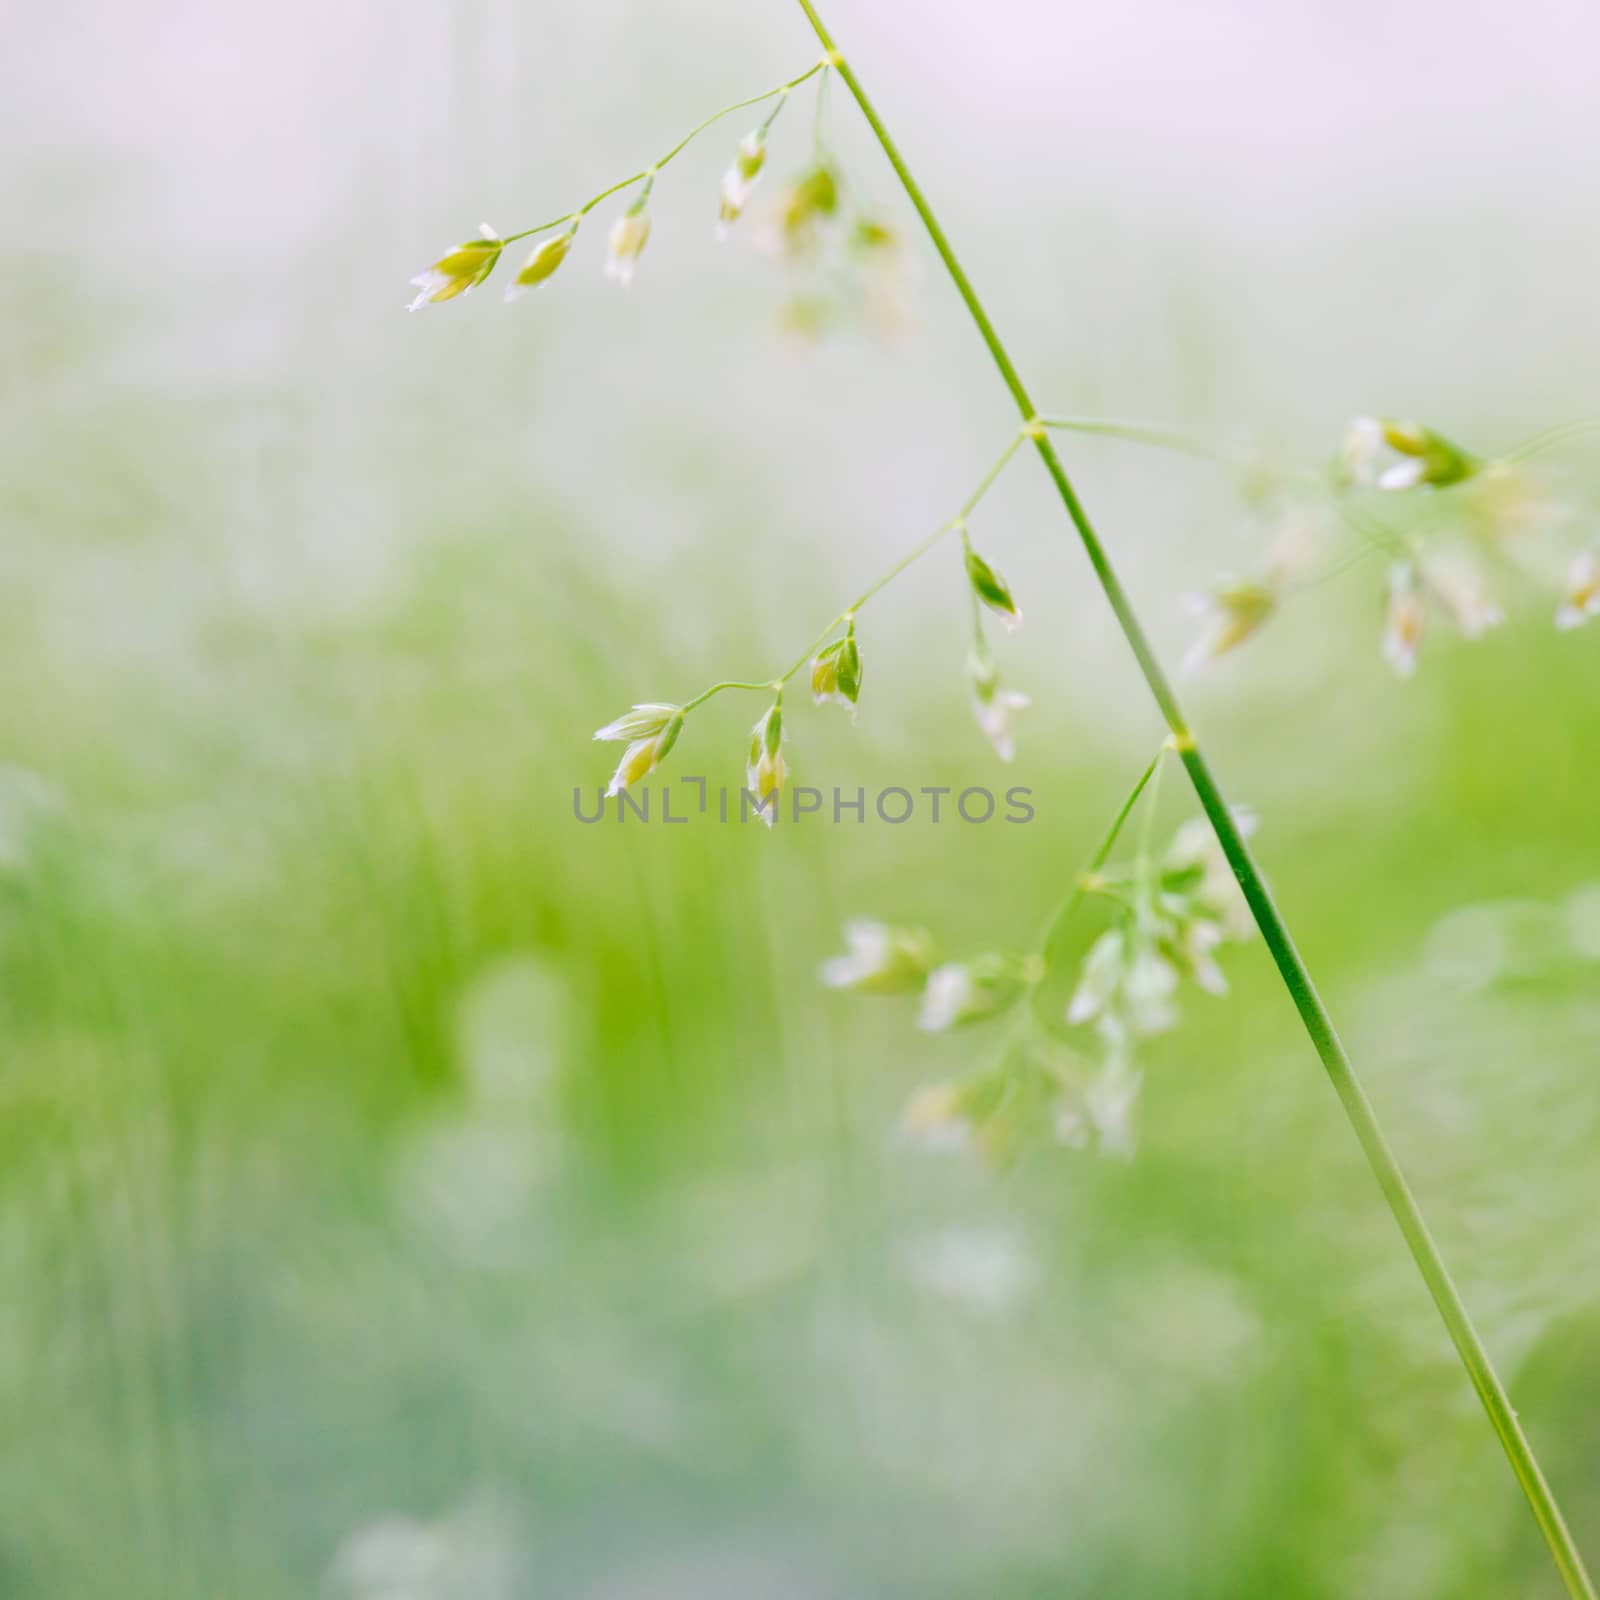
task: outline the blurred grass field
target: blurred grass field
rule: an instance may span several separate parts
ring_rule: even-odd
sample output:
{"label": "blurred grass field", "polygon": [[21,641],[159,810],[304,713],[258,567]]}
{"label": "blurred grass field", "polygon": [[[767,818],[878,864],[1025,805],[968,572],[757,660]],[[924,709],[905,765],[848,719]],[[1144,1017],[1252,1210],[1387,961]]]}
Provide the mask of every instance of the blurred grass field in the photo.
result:
{"label": "blurred grass field", "polygon": [[[485,213],[507,228],[558,210],[721,102],[803,67],[810,47],[793,18],[725,5],[691,52],[681,19],[632,7],[525,16],[510,7],[195,10],[172,1],[147,19],[91,2],[31,16],[0,189],[29,223],[5,288],[0,574],[0,1595],[17,1600],[862,1597],[1548,1596],[1558,1592],[1537,1534],[1261,948],[1236,953],[1230,997],[1199,1000],[1148,1060],[1140,1150],[1128,1163],[1065,1150],[997,1175],[905,1150],[892,1133],[908,1091],[974,1060],[979,1035],[919,1036],[904,1006],[825,994],[814,972],[853,913],[923,921],[957,952],[1023,940],[1061,894],[1160,733],[1033,465],[1020,462],[983,510],[986,534],[1029,612],[1003,670],[1035,698],[1004,770],[969,721],[955,564],[930,557],[863,617],[863,712],[793,717],[795,778],[822,786],[1028,784],[1031,825],[580,826],[572,797],[608,772],[590,731],[624,706],[787,661],[826,615],[959,504],[1013,427],[947,287],[921,262],[912,337],[799,350],[770,332],[782,284],[744,244],[712,245],[716,141],[662,181],[656,239],[628,296],[600,283],[595,250],[515,311],[490,294],[407,319],[404,280]],[[1258,144],[1217,93],[1185,147],[1164,96],[1185,23],[1154,3],[1113,28],[1028,5],[1001,19],[964,118],[948,116],[966,11],[856,2],[837,17],[1052,407],[1265,429],[1313,456],[1356,409],[1420,410],[1488,449],[1586,409],[1598,234],[1569,203],[1600,115],[1564,66],[1594,22],[1554,3],[1517,24],[1459,19],[1431,88],[1342,52],[1331,6],[1261,34],[1243,5],[1214,23],[1267,117],[1309,58],[1320,115]],[[1371,569],[1330,581],[1192,692],[1222,779],[1262,817],[1258,849],[1585,1548],[1600,1553],[1596,844],[1600,631],[1561,636],[1528,614],[1478,644],[1431,640],[1417,681],[1397,687],[1378,658]],[[1082,441],[1066,454],[1169,660],[1188,637],[1181,597],[1239,559],[1235,507],[1206,469]],[[748,708],[716,701],[686,731],[673,762],[731,785],[740,778]],[[1125,69],[1142,30],[1179,32],[1144,88]],[[1050,111],[1037,54],[1103,98]],[[885,205],[893,189],[839,115],[839,140]],[[1078,155],[1095,107],[1120,136]],[[1493,141],[1468,90],[1496,83]]]}

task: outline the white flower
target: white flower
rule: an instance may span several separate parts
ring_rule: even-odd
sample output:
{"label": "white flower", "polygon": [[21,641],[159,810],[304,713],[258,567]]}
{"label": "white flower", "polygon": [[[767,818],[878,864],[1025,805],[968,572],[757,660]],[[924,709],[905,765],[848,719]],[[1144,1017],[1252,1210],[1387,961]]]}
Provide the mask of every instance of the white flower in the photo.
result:
{"label": "white flower", "polygon": [[607,787],[606,797],[610,798],[643,779],[658,767],[668,752],[681,726],[680,722],[669,726],[671,733],[634,741],[628,745]]}
{"label": "white flower", "polygon": [[981,730],[990,741],[1000,759],[1010,763],[1015,757],[1015,744],[1010,728],[1010,719],[1013,712],[1027,708],[1031,703],[1028,696],[1019,692],[1001,689],[996,691],[987,701],[979,701],[976,706],[976,719]]}
{"label": "white flower", "polygon": [[1119,985],[1123,967],[1124,937],[1120,930],[1112,930],[1099,937],[1091,947],[1084,961],[1079,983],[1069,1004],[1066,1016],[1069,1023],[1075,1025],[1086,1023],[1102,1013]]}
{"label": "white flower", "polygon": [[608,250],[604,270],[605,276],[624,285],[631,282],[637,261],[649,240],[651,229],[651,220],[641,201],[614,220],[608,239]]}
{"label": "white flower", "polygon": [[718,237],[725,237],[728,229],[744,212],[757,179],[765,164],[766,154],[765,131],[759,128],[748,133],[741,142],[733,162],[724,174],[721,184]]}
{"label": "white flower", "polygon": [[761,245],[772,252],[797,260],[810,255],[818,246],[824,229],[837,215],[840,200],[839,183],[832,168],[824,162],[804,173],[786,186],[777,197],[773,227],[763,230]]}
{"label": "white flower", "polygon": [[1085,1095],[1085,1108],[1099,1138],[1101,1148],[1104,1152],[1126,1158],[1133,1154],[1137,1141],[1135,1117],[1143,1076],[1129,1065],[1114,1061],[1088,1088]]}
{"label": "white flower", "polygon": [[1414,674],[1425,625],[1425,615],[1418,587],[1415,567],[1402,561],[1391,568],[1382,647],[1384,658],[1398,675],[1408,678]]}
{"label": "white flower", "polygon": [[1374,486],[1381,467],[1381,460],[1386,448],[1381,425],[1375,417],[1361,416],[1354,419],[1347,425],[1341,445],[1340,460],[1345,473],[1351,481],[1363,486]]}
{"label": "white flower", "polygon": [[1203,631],[1185,657],[1183,665],[1186,673],[1193,674],[1212,661],[1232,651],[1258,631],[1271,616],[1277,605],[1277,591],[1267,583],[1248,580],[1225,580],[1191,602],[1191,608],[1206,621]]}
{"label": "white flower", "polygon": [[968,658],[968,671],[974,695],[974,713],[979,727],[991,743],[1002,761],[1011,762],[1015,755],[1015,746],[1010,727],[1011,714],[1030,705],[1027,695],[1001,688],[997,666],[987,649],[975,648]]}
{"label": "white flower", "polygon": [[739,219],[746,207],[753,185],[741,173],[736,164],[726,171],[721,182],[717,235],[719,239],[725,238],[731,225]]}
{"label": "white flower", "polygon": [[954,963],[938,967],[928,977],[918,1018],[918,1026],[926,1031],[941,1031],[950,1027],[967,1014],[975,999],[975,989],[971,973],[965,965]]}
{"label": "white flower", "polygon": [[1226,978],[1213,953],[1228,935],[1221,924],[1203,919],[1191,919],[1183,928],[1179,951],[1189,976],[1206,992],[1218,996],[1226,994],[1228,990]]}
{"label": "white flower", "polygon": [[1066,1020],[1072,1026],[1095,1021],[1105,1041],[1126,1045],[1132,1038],[1152,1036],[1169,1030],[1179,1020],[1174,1000],[1181,975],[1186,974],[1212,993],[1225,992],[1226,982],[1210,953],[1225,937],[1221,924],[1200,913],[1198,901],[1178,902],[1181,909],[1171,915],[1156,915],[1148,922],[1133,919],[1097,938],[1084,959],[1078,985],[1068,1005]]}
{"label": "white flower", "polygon": [[1004,1011],[1021,998],[1029,982],[1038,975],[1031,969],[1005,956],[983,955],[965,963],[948,963],[933,970],[928,976],[917,1023],[925,1031],[942,1031],[961,1024],[982,1020]]}
{"label": "white flower", "polygon": [[1600,552],[1592,548],[1579,553],[1572,562],[1562,604],[1556,615],[1556,626],[1563,630],[1569,630],[1600,614]]}
{"label": "white flower", "polygon": [[745,788],[752,798],[759,816],[770,830],[776,820],[780,793],[788,774],[781,747],[782,735],[782,705],[775,703],[752,728],[752,740],[747,763]]}
{"label": "white flower", "polygon": [[914,988],[921,983],[933,959],[932,940],[920,929],[895,927],[876,921],[860,919],[846,923],[843,929],[847,951],[824,962],[818,971],[822,982],[829,987],[879,993]]}
{"label": "white flower", "polygon": [[[1200,816],[1179,826],[1163,863],[1167,871],[1180,873],[1198,867],[1201,873],[1199,885],[1188,891],[1189,898],[1220,925],[1224,937],[1236,941],[1250,938],[1257,929],[1248,902],[1209,820]],[[1248,840],[1260,825],[1254,813],[1243,807],[1232,807],[1229,811],[1240,834]]]}
{"label": "white flower", "polygon": [[1377,476],[1375,487],[1387,491],[1399,491],[1419,486],[1424,481],[1425,463],[1419,457],[1406,457],[1384,468]]}
{"label": "white flower", "polygon": [[677,715],[681,708],[675,704],[663,703],[638,703],[621,716],[595,732],[593,738],[598,741],[613,741],[632,740],[658,733]]}
{"label": "white flower", "polygon": [[1357,487],[1400,492],[1426,485],[1442,487],[1468,479],[1479,470],[1481,463],[1436,432],[1412,421],[1366,416],[1355,418],[1347,427],[1341,450],[1341,463],[1347,480]]}
{"label": "white flower", "polygon": [[679,706],[662,703],[642,703],[595,732],[593,738],[605,741],[630,741],[605,792],[608,798],[641,780],[657,767],[669,752],[683,726],[684,716]]}
{"label": "white flower", "polygon": [[860,654],[852,622],[845,637],[823,647],[811,661],[811,684],[814,702],[818,705],[833,703],[849,706],[853,712],[860,694],[862,670]]}
{"label": "white flower", "polygon": [[505,299],[509,304],[521,298],[532,288],[546,281],[561,265],[569,252],[576,233],[576,223],[569,229],[536,244],[507,288]]}
{"label": "white flower", "polygon": [[1170,1000],[1178,985],[1178,973],[1169,960],[1147,941],[1139,941],[1122,977],[1122,996],[1128,1022],[1137,1035],[1148,1036],[1167,1031],[1177,1023],[1177,1012]]}
{"label": "white flower", "polygon": [[489,224],[481,225],[482,239],[468,241],[457,246],[410,282],[419,291],[407,308],[413,312],[429,305],[442,303],[469,292],[487,278],[500,258],[504,245]]}

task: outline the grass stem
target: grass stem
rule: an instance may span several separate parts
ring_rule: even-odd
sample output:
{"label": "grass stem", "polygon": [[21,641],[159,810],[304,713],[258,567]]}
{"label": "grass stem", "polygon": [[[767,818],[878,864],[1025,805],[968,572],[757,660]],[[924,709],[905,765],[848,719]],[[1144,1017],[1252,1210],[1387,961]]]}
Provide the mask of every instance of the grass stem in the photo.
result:
{"label": "grass stem", "polygon": [[[1329,1014],[1238,823],[1228,805],[1126,593],[1044,427],[1028,430],[1160,711],[1202,807],[1235,874],[1278,970],[1522,1489],[1569,1594],[1577,1600],[1596,1600],[1595,1589],[1557,1502]],[[811,0],[797,0],[838,75],[854,99],[923,224],[1027,428],[1038,415],[1033,400],[940,223],[848,59],[840,51]]]}

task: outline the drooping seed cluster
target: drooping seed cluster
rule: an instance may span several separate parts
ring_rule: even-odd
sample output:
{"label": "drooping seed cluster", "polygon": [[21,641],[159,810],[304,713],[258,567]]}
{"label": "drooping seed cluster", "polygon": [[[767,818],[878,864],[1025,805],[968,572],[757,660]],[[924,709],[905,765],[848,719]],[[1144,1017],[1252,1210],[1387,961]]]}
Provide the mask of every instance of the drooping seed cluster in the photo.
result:
{"label": "drooping seed cluster", "polygon": [[411,281],[417,292],[409,306],[414,311],[465,296],[489,278],[512,243],[537,239],[507,285],[505,299],[512,303],[549,280],[569,257],[583,220],[607,198],[631,190],[631,198],[610,224],[603,267],[606,277],[625,285],[630,282],[653,233],[651,199],[658,174],[709,126],[736,109],[772,101],[767,114],[740,139],[719,186],[716,235],[724,239],[745,214],[767,165],[769,133],[794,89],[815,77],[819,90],[809,159],[780,190],[769,213],[758,220],[757,239],[764,249],[791,265],[797,282],[780,320],[787,331],[813,338],[860,307],[884,331],[895,331],[907,321],[899,232],[859,199],[825,140],[823,118],[830,67],[825,60],[778,88],[729,107],[709,118],[653,165],[605,189],[578,208],[547,223],[504,236],[487,223],[480,227],[482,237],[456,245]]}
{"label": "drooping seed cluster", "polygon": [[[1255,924],[1207,823],[1197,820],[1183,824],[1164,853],[1151,850],[1147,836],[1132,861],[1087,872],[1034,948],[1021,955],[995,952],[939,963],[932,938],[923,930],[861,920],[845,925],[846,952],[824,963],[818,975],[827,986],[869,994],[920,994],[918,1025],[930,1033],[1008,1018],[1011,1026],[989,1060],[965,1075],[918,1088],[905,1107],[901,1125],[908,1140],[928,1148],[972,1151],[994,1161],[1008,1161],[1033,1145],[1051,1142],[1127,1154],[1135,1141],[1134,1119],[1142,1077],[1138,1054],[1141,1043],[1177,1027],[1181,990],[1190,985],[1217,996],[1228,988],[1216,955],[1224,944],[1253,936]],[[1087,897],[1105,904],[1111,923],[1078,957],[1076,982],[1065,1005],[1047,998],[1073,914]]]}
{"label": "drooping seed cluster", "polygon": [[957,518],[940,528],[844,612],[830,621],[804,655],[785,672],[767,681],[722,681],[685,703],[642,702],[595,732],[594,739],[626,744],[606,792],[611,797],[650,776],[670,752],[689,716],[713,696],[732,689],[772,695],[771,702],[751,729],[744,788],[750,809],[771,828],[779,816],[778,803],[789,775],[784,743],[784,690],[789,681],[807,666],[815,705],[842,705],[855,714],[863,686],[863,658],[857,634],[857,612],[896,575],[948,533],[960,529],[963,541],[963,573],[972,604],[973,636],[967,666],[976,721],[1002,760],[1010,761],[1016,752],[1009,724],[1011,713],[1027,705],[1027,697],[1004,688],[981,621],[985,609],[999,616],[1009,632],[1021,625],[1021,614],[1003,578],[972,549],[965,520],[995,476],[993,471]]}
{"label": "drooping seed cluster", "polygon": [[[1295,592],[1316,582],[1334,537],[1355,535],[1357,554],[1383,558],[1386,571],[1379,642],[1383,658],[1401,678],[1414,675],[1431,625],[1440,618],[1462,638],[1474,641],[1503,622],[1510,602],[1541,595],[1557,627],[1567,631],[1600,614],[1600,537],[1585,534],[1574,498],[1555,493],[1530,463],[1553,437],[1495,459],[1477,456],[1416,421],[1362,416],[1351,423],[1329,469],[1243,485],[1266,514],[1268,546],[1260,573],[1222,579],[1194,603],[1204,625],[1185,663],[1193,671],[1231,652],[1259,632]],[[1335,571],[1349,562],[1334,556]]]}

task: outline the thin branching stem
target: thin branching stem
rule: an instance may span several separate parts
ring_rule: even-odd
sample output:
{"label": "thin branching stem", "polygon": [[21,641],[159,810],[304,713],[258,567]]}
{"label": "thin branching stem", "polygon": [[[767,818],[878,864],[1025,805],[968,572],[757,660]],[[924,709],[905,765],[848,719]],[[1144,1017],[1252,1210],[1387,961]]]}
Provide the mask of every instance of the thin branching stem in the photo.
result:
{"label": "thin branching stem", "polygon": [[849,622],[880,592],[951,533],[960,530],[965,534],[965,521],[976,509],[1028,436],[1025,430],[1014,435],[1000,456],[984,475],[955,516],[926,535],[844,609],[833,616],[788,668],[775,678],[759,681],[730,680],[714,684],[683,705],[685,714],[724,690],[742,690],[768,693],[785,685],[810,662],[818,649],[830,639],[837,629]]}
{"label": "thin branching stem", "polygon": [[1533,436],[1501,459],[1506,464],[1516,464],[1532,458],[1573,438],[1600,430],[1600,417],[1590,417],[1551,427]]}
{"label": "thin branching stem", "polygon": [[1173,746],[1169,739],[1145,768],[1122,803],[1092,856],[1075,879],[1069,892],[1051,914],[1032,950],[1042,958],[1043,970],[1049,970],[1056,945],[1090,891],[1096,886],[1097,876],[1105,866],[1126,823]]}
{"label": "thin branching stem", "polygon": [[[1234,468],[1239,464],[1228,450],[1202,441],[1175,429],[1146,424],[1084,417],[1041,417],[1037,419],[1044,428],[1112,439],[1181,454]],[[1415,552],[1407,542],[1376,517],[1352,505],[1348,497],[1322,473],[1298,473],[1295,480],[1322,493],[1343,522],[1371,548],[1401,559],[1410,559]]]}
{"label": "thin branching stem", "polygon": [[580,221],[608,198],[635,184],[652,182],[656,175],[687,148],[699,135],[733,112],[763,103],[776,97],[780,101],[763,125],[768,127],[792,91],[827,68],[827,60],[818,61],[804,72],[780,85],[725,106],[693,128],[653,164],[607,186],[580,206],[546,222],[500,237],[500,243],[509,244],[564,225]]}
{"label": "thin branching stem", "polygon": [[721,692],[732,690],[737,690],[770,693],[782,686],[775,680],[759,681],[725,680],[712,685],[684,704],[681,709],[685,714]]}
{"label": "thin branching stem", "polygon": [[1153,447],[1231,465],[1233,458],[1226,449],[1197,439],[1178,431],[1144,424],[1094,418],[1045,416],[1037,419],[1045,429],[1106,437]]}
{"label": "thin branching stem", "polygon": [[1180,703],[1045,429],[1035,424],[1038,409],[942,227],[848,59],[842,55],[811,0],[798,0],[837,74],[852,95],[918,215],[1018,409],[1167,726],[1202,807],[1236,877],[1303,1024],[1339,1098],[1367,1160],[1514,1471],[1569,1594],[1579,1600],[1598,1599],[1562,1513],[1329,1014],[1266,881],[1193,733]]}

